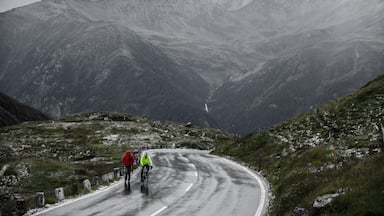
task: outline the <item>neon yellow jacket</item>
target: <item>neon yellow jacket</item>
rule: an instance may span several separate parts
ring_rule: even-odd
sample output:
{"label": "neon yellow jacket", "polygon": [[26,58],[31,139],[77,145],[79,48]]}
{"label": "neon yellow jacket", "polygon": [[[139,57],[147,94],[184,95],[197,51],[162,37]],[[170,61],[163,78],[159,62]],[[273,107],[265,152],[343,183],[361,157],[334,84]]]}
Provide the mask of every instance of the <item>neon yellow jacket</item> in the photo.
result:
{"label": "neon yellow jacket", "polygon": [[149,155],[146,157],[144,155],[141,157],[140,164],[142,166],[148,165],[152,166],[152,161]]}

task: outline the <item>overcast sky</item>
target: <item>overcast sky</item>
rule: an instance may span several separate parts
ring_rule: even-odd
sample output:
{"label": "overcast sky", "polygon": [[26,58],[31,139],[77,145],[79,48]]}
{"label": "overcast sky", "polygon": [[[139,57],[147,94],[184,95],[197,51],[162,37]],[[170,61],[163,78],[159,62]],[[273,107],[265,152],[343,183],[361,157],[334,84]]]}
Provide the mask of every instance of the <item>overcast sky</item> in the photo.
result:
{"label": "overcast sky", "polygon": [[11,9],[14,8],[30,4],[34,2],[41,1],[39,0],[0,0],[0,13]]}

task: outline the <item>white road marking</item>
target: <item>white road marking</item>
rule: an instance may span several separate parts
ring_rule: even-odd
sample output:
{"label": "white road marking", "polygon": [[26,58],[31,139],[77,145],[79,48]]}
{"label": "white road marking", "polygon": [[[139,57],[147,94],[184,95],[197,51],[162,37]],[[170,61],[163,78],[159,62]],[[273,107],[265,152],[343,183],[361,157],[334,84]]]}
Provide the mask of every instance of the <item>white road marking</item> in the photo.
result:
{"label": "white road marking", "polygon": [[185,191],[188,192],[191,188],[193,185],[193,183],[191,183],[187,188]]}
{"label": "white road marking", "polygon": [[163,207],[154,213],[149,216],[156,216],[157,215],[166,209],[168,206],[165,206]]}
{"label": "white road marking", "polygon": [[178,153],[180,159],[187,163],[191,162],[190,161],[190,160],[182,155],[183,154]]}
{"label": "white road marking", "polygon": [[252,176],[257,180],[259,185],[260,185],[260,192],[261,190],[260,197],[260,203],[263,205],[259,205],[257,210],[255,214],[255,216],[261,216],[263,211],[264,206],[266,201],[265,190],[263,183],[260,178],[260,177],[256,175],[256,174],[252,172],[248,169],[242,166],[240,167]]}
{"label": "white road marking", "polygon": [[195,172],[195,176],[197,177],[198,176],[198,172]]}

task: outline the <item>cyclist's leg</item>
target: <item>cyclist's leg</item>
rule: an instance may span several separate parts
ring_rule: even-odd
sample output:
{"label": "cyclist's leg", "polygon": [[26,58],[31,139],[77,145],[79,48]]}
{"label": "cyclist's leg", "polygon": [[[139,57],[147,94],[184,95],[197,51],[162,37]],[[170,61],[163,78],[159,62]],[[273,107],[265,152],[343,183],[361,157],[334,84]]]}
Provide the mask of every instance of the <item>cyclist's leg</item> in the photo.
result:
{"label": "cyclist's leg", "polygon": [[128,171],[128,166],[126,166],[125,179],[125,183],[127,181],[127,177],[128,173],[129,169]]}
{"label": "cyclist's leg", "polygon": [[148,176],[149,169],[149,165],[146,165],[146,176]]}
{"label": "cyclist's leg", "polygon": [[130,182],[131,174],[132,166],[127,166],[128,178],[128,182]]}
{"label": "cyclist's leg", "polygon": [[141,166],[141,181],[143,181],[143,178],[144,166]]}

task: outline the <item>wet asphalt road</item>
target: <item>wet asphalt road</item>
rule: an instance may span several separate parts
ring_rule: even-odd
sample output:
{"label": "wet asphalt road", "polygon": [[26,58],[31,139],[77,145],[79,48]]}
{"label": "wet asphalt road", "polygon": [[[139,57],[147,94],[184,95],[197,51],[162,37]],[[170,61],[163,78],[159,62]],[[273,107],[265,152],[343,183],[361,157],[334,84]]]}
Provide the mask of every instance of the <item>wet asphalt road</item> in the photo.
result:
{"label": "wet asphalt road", "polygon": [[141,190],[140,175],[137,169],[132,177],[130,191],[125,189],[123,181],[100,193],[97,193],[86,198],[77,200],[38,214],[41,215],[68,215],[84,216],[97,215],[120,216],[135,215],[139,216],[182,215],[208,216],[215,215],[228,216],[236,215],[247,216],[262,215],[265,198],[264,186],[260,186],[256,178],[248,171],[226,159],[211,155],[204,151],[184,150],[179,151],[175,150],[160,151],[150,152],[155,167],[150,173],[148,190]]}

